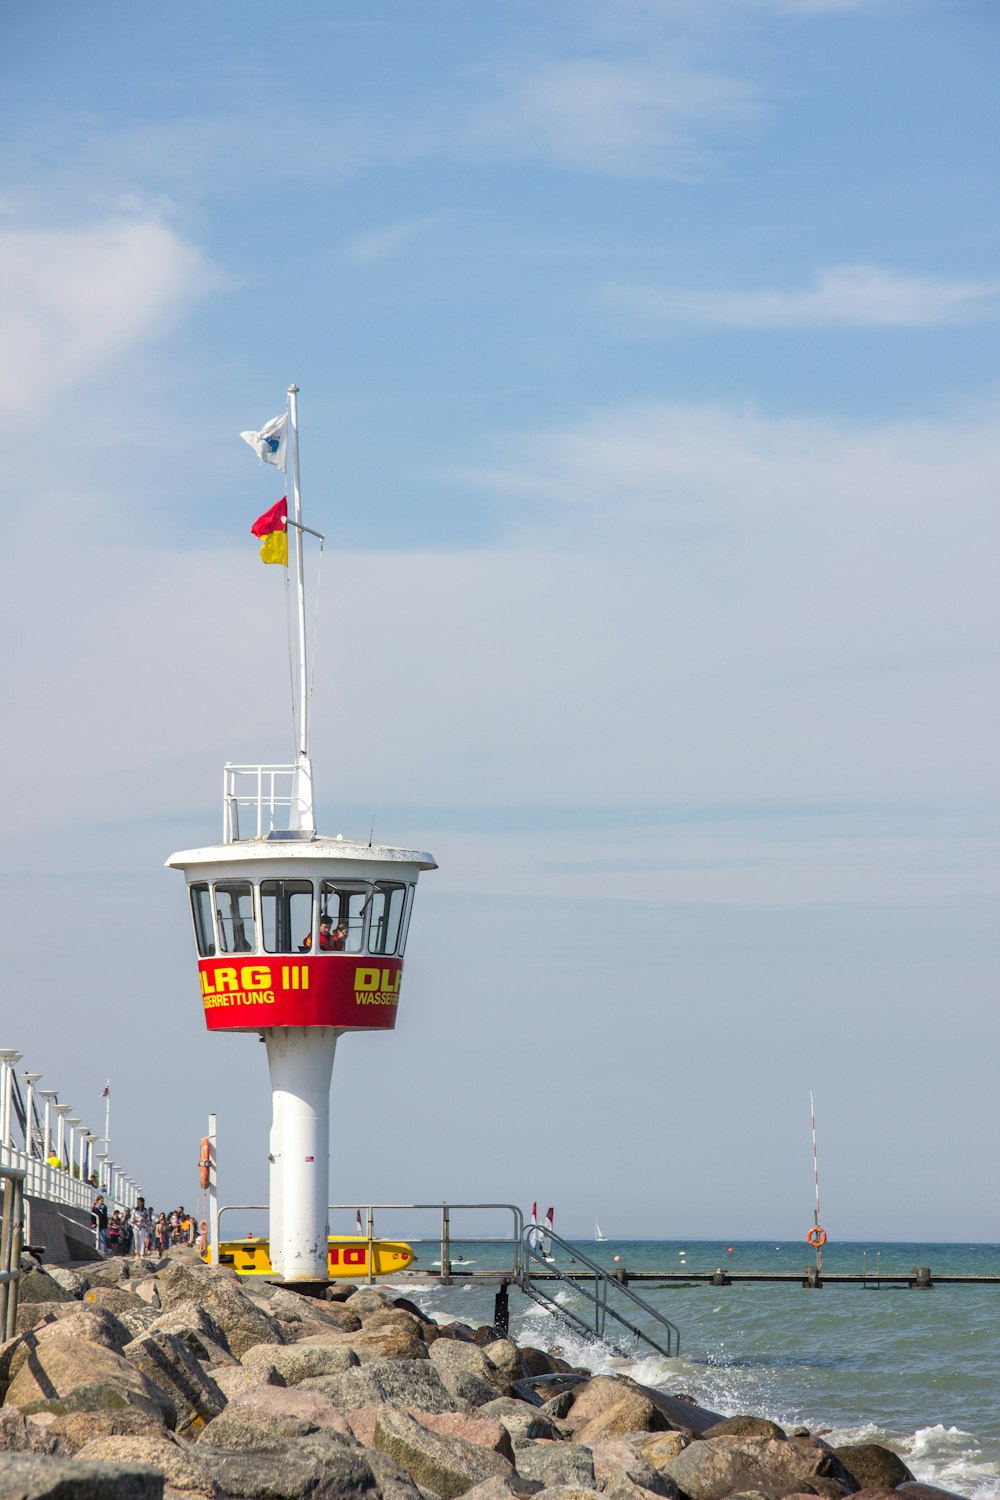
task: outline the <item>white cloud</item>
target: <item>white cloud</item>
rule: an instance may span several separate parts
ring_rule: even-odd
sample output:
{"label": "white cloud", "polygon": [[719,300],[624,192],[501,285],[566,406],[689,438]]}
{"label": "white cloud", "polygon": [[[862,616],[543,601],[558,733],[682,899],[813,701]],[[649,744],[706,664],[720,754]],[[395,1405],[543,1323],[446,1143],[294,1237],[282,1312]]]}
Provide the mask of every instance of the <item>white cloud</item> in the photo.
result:
{"label": "white cloud", "polygon": [[52,394],[73,386],[133,346],[161,333],[171,319],[216,280],[204,257],[157,217],[111,219],[93,228],[69,230],[0,230],[0,325],[3,329],[0,369],[0,409],[21,413],[40,408]]}
{"label": "white cloud", "polygon": [[657,322],[757,329],[836,327],[932,327],[977,321],[997,316],[1000,279],[964,281],[913,275],[869,265],[845,265],[817,271],[812,287],[795,291],[711,292],[613,284],[606,288],[606,297],[623,310]]}
{"label": "white cloud", "polygon": [[470,114],[470,148],[496,155],[555,162],[582,170],[621,176],[687,177],[701,173],[711,160],[710,140],[757,115],[760,106],[750,85],[718,73],[683,68],[664,63],[618,63],[595,59],[555,61],[501,82],[499,96]]}

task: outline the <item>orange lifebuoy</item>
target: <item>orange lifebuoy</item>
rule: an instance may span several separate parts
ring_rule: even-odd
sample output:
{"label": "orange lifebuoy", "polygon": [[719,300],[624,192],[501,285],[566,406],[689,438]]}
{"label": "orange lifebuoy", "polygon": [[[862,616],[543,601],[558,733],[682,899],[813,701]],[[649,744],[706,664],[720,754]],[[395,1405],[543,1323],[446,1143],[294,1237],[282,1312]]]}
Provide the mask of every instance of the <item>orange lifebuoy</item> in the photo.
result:
{"label": "orange lifebuoy", "polygon": [[203,1188],[208,1188],[210,1179],[211,1145],[209,1138],[202,1138],[200,1145],[199,1167],[200,1171],[200,1183]]}
{"label": "orange lifebuoy", "polygon": [[806,1238],[808,1243],[815,1248],[822,1248],[827,1242],[827,1235],[824,1229],[820,1226],[816,1224],[807,1234]]}

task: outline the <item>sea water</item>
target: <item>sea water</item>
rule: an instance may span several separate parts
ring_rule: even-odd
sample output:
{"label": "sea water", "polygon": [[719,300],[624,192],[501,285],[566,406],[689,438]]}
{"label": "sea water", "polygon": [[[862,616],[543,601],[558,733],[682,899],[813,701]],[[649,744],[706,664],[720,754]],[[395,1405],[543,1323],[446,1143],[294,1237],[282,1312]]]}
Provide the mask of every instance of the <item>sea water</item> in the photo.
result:
{"label": "sea water", "polygon": [[[725,1415],[753,1412],[788,1427],[804,1425],[833,1444],[876,1441],[898,1451],[917,1478],[977,1500],[1000,1500],[1000,1285],[939,1285],[928,1291],[899,1286],[828,1285],[813,1290],[794,1283],[662,1283],[634,1282],[631,1289],[680,1329],[681,1354],[669,1359],[634,1345],[619,1354],[575,1331],[510,1288],[510,1333],[517,1341],[547,1349],[595,1372],[620,1372],[670,1393],[686,1392],[699,1403]],[[579,1251],[610,1271],[775,1271],[801,1273],[816,1260],[806,1243],[609,1240],[579,1242]],[[903,1274],[925,1265],[935,1274],[1000,1274],[1000,1247],[992,1245],[889,1243],[830,1243],[823,1251],[823,1272]],[[403,1277],[397,1287],[432,1316],[492,1323],[496,1288],[456,1280],[450,1287],[418,1287]],[[513,1243],[452,1240],[453,1270],[511,1270]],[[422,1242],[415,1269],[435,1270],[438,1253],[433,1242]],[[627,1316],[663,1344],[653,1319],[634,1307]],[[552,1289],[559,1301],[585,1311],[586,1305],[570,1288]],[[571,1268],[572,1253],[555,1248],[556,1265]]]}

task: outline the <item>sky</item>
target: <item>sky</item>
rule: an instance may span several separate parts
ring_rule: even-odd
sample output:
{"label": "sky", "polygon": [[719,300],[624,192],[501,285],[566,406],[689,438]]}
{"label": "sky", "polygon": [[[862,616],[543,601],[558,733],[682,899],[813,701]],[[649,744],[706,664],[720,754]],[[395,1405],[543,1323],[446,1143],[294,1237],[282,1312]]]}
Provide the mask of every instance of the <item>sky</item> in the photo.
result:
{"label": "sky", "polygon": [[327,537],[318,592],[314,758],[320,830],[431,851],[440,868],[420,879],[395,1034],[345,1036],[338,1048],[331,1107],[331,1202],[551,1202],[564,1233],[664,1237],[803,1237],[814,1212],[808,1094],[815,1094],[823,1220],[831,1240],[1000,1240],[998,813],[998,412],[1000,15],[991,0],[344,0],[276,11],[254,0],[148,7],[13,2],[0,20],[0,413],[8,447],[4,590],[3,1030],[0,1038],[96,1131],[110,1081],[112,1150],[157,1207],[196,1202],[198,1142],[217,1112],[223,1200],[264,1201],[270,1094],[258,1039],[204,1030],[186,896],[167,856],[220,837],[222,764],[291,758],[283,579],[259,561],[249,525],[282,491],[238,435],[278,414],[298,383],[304,520]]}

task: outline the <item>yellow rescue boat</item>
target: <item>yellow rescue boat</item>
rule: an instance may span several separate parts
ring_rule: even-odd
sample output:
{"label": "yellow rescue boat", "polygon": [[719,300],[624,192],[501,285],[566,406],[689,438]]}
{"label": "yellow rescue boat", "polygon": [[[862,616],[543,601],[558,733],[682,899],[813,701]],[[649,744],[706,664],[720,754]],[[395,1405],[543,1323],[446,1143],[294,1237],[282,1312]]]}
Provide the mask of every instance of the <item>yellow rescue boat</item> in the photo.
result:
{"label": "yellow rescue boat", "polygon": [[[380,1239],[369,1240],[364,1236],[330,1236],[328,1244],[328,1273],[331,1280],[368,1278],[369,1272],[369,1245],[373,1254],[375,1276],[395,1274],[407,1269],[413,1263],[414,1253],[408,1244]],[[220,1242],[218,1263],[231,1266],[240,1275],[272,1275],[268,1239],[249,1236],[243,1239]],[[207,1250],[202,1259],[211,1260]]]}

